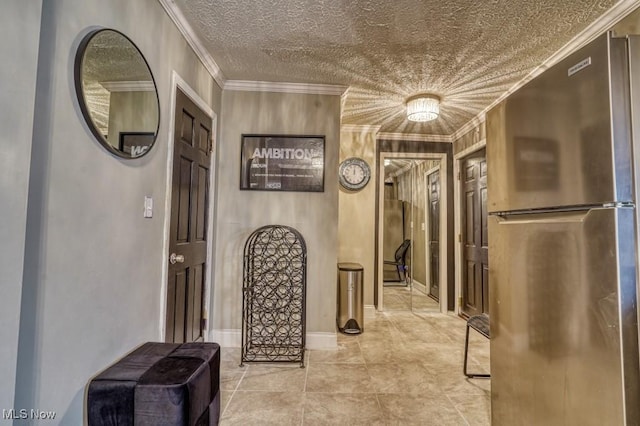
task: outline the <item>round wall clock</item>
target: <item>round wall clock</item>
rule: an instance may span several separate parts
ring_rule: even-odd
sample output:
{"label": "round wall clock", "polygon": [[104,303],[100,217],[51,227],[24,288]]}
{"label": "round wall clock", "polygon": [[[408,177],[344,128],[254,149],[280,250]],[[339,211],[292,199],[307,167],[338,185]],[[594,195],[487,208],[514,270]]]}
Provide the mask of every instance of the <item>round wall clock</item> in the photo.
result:
{"label": "round wall clock", "polygon": [[350,157],[342,162],[339,167],[339,183],[346,189],[355,191],[360,190],[366,186],[370,179],[371,174],[369,165],[362,159],[354,157]]}

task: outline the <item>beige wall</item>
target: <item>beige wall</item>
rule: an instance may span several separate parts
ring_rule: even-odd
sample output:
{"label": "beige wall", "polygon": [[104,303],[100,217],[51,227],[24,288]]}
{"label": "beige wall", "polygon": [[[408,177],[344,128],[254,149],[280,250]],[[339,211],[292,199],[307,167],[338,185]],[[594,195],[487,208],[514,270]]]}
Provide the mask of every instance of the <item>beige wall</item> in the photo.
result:
{"label": "beige wall", "polygon": [[637,35],[640,34],[640,9],[636,9],[636,10],[628,15],[618,23],[612,27],[615,36],[633,35]]}
{"label": "beige wall", "polygon": [[[224,91],[222,98],[221,135],[218,148],[216,248],[215,255],[214,304],[212,318],[215,338],[220,339],[220,333],[231,331],[239,338],[242,316],[243,247],[250,234],[259,227],[270,224],[288,225],[298,230],[306,241],[308,253],[307,274],[307,332],[322,332],[335,333],[336,283],[338,252],[338,188],[337,175],[340,135],[340,96],[232,91]],[[241,191],[239,187],[240,171],[241,134],[325,135],[325,169],[324,192]]]}
{"label": "beige wall", "polygon": [[[383,260],[387,260],[394,261],[396,251],[405,239],[404,226],[404,212],[403,201],[397,200],[385,199],[383,207]],[[385,279],[397,279],[398,277],[393,266],[385,266]],[[391,273],[386,273],[388,269]]]}
{"label": "beige wall", "polygon": [[453,146],[454,156],[467,149],[477,144],[486,138],[486,125],[484,121],[483,121],[461,136],[457,139],[453,141]]}
{"label": "beige wall", "polygon": [[[424,199],[422,196],[424,193],[424,185],[420,183],[416,165],[412,165],[411,168],[397,177],[399,199],[403,201],[405,213],[404,234],[406,238],[411,239],[411,245],[407,255],[407,260],[413,279],[424,285],[425,281],[426,270],[424,262],[425,256],[425,246],[424,231],[420,231],[420,226],[424,221]],[[414,221],[414,228],[412,233],[411,226],[411,221]]]}
{"label": "beige wall", "polygon": [[2,297],[2,307],[0,311],[0,402],[1,408],[8,409],[14,407],[14,392],[16,380],[16,364],[18,356],[18,344],[24,262],[31,150],[36,93],[37,69],[42,1],[7,0],[3,2],[0,17],[0,50],[6,58],[0,69],[0,79],[3,83],[0,93],[0,128],[2,132],[0,139],[0,241],[0,293]]}
{"label": "beige wall", "polygon": [[339,262],[353,262],[360,263],[364,269],[364,305],[373,305],[375,244],[375,186],[377,179],[377,171],[375,165],[375,132],[368,130],[360,131],[342,131],[340,137],[340,161],[350,157],[360,157],[369,164],[371,171],[371,178],[368,185],[359,192],[351,192],[340,187],[339,194],[339,212],[338,235],[339,246],[338,257]]}

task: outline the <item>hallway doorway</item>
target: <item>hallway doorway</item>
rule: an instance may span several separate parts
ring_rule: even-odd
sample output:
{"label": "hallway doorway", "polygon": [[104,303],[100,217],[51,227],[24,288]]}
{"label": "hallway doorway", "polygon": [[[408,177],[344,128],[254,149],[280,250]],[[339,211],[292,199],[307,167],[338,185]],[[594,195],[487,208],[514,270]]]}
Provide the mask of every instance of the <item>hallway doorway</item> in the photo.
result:
{"label": "hallway doorway", "polygon": [[167,249],[166,274],[166,292],[164,320],[164,338],[166,342],[180,343],[206,340],[205,332],[210,290],[212,233],[212,175],[214,151],[215,115],[189,87],[174,74],[175,89],[175,103],[169,159],[169,191],[166,222],[167,227],[165,244]]}
{"label": "hallway doorway", "polygon": [[460,160],[460,206],[461,254],[461,299],[460,314],[466,317],[489,312],[488,254],[487,197],[487,170],[485,148],[466,156]]}
{"label": "hallway doorway", "polygon": [[[435,275],[442,280],[439,270],[447,270],[446,213],[442,211],[446,205],[446,194],[439,194],[437,201],[432,197],[432,207],[437,210],[436,217],[429,213],[430,199],[430,189],[426,186],[428,174],[436,173],[438,179],[431,178],[434,183],[433,191],[440,192],[440,182],[446,182],[446,154],[418,153],[380,153],[378,216],[378,281],[378,310],[399,310],[415,312],[447,312],[447,282],[435,284],[438,293],[437,298],[429,296],[433,283],[432,279]],[[393,269],[401,267],[392,264],[405,242],[410,242],[406,257],[402,263],[405,269],[404,274]],[[439,235],[432,235],[433,231]]]}
{"label": "hallway doorway", "polygon": [[440,253],[440,202],[441,194],[440,167],[439,165],[434,168],[429,170],[425,173],[426,203],[425,210],[425,214],[427,234],[427,251],[426,255],[427,259],[428,271],[429,296],[438,302],[440,295],[440,267],[439,263]]}

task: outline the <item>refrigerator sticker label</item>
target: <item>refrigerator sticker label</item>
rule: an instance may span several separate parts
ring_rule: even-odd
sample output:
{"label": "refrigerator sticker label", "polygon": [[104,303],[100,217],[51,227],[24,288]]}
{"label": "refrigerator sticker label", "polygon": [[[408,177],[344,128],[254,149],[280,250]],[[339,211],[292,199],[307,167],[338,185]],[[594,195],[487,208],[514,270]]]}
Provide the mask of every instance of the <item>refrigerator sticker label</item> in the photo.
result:
{"label": "refrigerator sticker label", "polygon": [[591,65],[591,57],[587,58],[568,69],[568,75],[569,77],[573,75],[587,67]]}

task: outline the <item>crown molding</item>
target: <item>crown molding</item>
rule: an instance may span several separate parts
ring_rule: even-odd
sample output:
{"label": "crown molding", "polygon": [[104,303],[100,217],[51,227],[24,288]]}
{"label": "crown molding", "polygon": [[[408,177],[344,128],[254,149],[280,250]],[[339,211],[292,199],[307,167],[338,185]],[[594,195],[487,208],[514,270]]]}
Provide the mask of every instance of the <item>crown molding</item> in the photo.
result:
{"label": "crown molding", "polygon": [[481,113],[476,116],[464,125],[457,130],[457,131],[450,135],[452,142],[454,142],[462,137],[475,128],[479,130],[479,126],[486,121],[486,111],[482,111]]}
{"label": "crown molding", "polygon": [[342,121],[343,114],[345,110],[347,99],[347,97],[351,87],[349,86],[343,93],[341,96],[340,109],[340,115]]}
{"label": "crown molding", "polygon": [[[378,133],[379,138],[398,140],[439,142],[453,142],[486,120],[486,113],[532,79],[560,61],[574,51],[593,40],[629,14],[638,7],[638,0],[621,0],[561,48],[523,78],[467,123],[450,135],[433,135],[390,133]],[[225,90],[296,93],[307,94],[336,95],[346,97],[348,86],[295,83],[265,82],[255,81],[227,80],[219,67],[173,0],[158,0],[185,39],[219,86]]]}
{"label": "crown molding", "polygon": [[408,164],[392,173],[390,173],[386,176],[391,177],[397,177],[403,174],[408,171],[412,168],[412,163],[408,163]]}
{"label": "crown molding", "polygon": [[208,71],[221,88],[223,88],[226,80],[224,75],[219,67],[189,23],[182,12],[178,7],[173,0],[158,0],[187,42]]}
{"label": "crown molding", "polygon": [[531,75],[530,79],[538,75],[550,67],[563,59],[576,50],[592,41],[596,38],[604,33],[634,10],[639,7],[640,3],[636,0],[621,0],[595,21],[590,24],[582,31],[530,73],[525,79]]}
{"label": "crown molding", "polygon": [[306,94],[331,95],[342,96],[348,87],[346,86],[318,84],[279,82],[253,81],[240,80],[227,80],[224,85],[224,90],[263,92],[274,92],[285,93]]}
{"label": "crown molding", "polygon": [[341,124],[341,132],[364,133],[379,133],[381,126],[379,125],[368,125],[346,124]]}
{"label": "crown molding", "polygon": [[153,81],[105,81],[100,83],[104,88],[110,92],[129,92],[146,91],[150,91],[154,92],[156,88]]}
{"label": "crown molding", "polygon": [[346,86],[346,88],[343,93],[342,92],[341,99],[342,106],[344,109],[344,104],[346,103],[347,97],[350,90],[351,86]]}
{"label": "crown molding", "polygon": [[424,134],[402,133],[392,133],[382,132],[377,134],[377,139],[396,140],[410,141],[429,142],[436,142],[451,143],[452,139],[451,135],[434,135]]}
{"label": "crown molding", "polygon": [[485,121],[486,113],[505,99],[511,94],[542,73],[578,49],[592,41],[625,17],[639,6],[638,0],[621,0],[595,21],[590,24],[582,31],[523,78],[488,106],[472,119],[451,135],[452,140],[456,140],[477,125]]}

